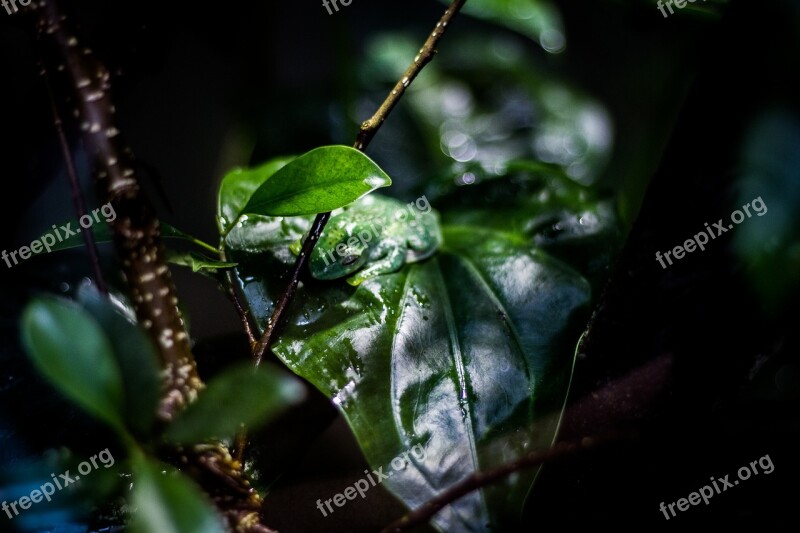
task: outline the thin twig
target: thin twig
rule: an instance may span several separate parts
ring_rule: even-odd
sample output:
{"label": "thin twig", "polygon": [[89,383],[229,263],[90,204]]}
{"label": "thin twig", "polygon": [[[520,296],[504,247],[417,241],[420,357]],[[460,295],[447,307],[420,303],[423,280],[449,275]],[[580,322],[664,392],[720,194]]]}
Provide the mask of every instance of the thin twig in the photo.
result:
{"label": "thin twig", "polygon": [[[224,279],[222,283],[239,316],[248,339],[251,350],[254,349],[257,339],[251,325],[249,314],[236,291],[236,286],[233,273],[231,269],[226,269]],[[221,262],[228,262],[228,258],[222,243],[218,251]]]}
{"label": "thin twig", "polygon": [[295,293],[298,285],[300,276],[310,255],[331,215],[331,212],[318,214],[314,221],[290,275],[290,280],[277,302],[274,311],[265,325],[264,333],[256,344],[253,351],[254,363],[256,367],[260,365],[267,350],[271,346],[276,328]]}
{"label": "thin twig", "polygon": [[[70,182],[73,203],[80,221],[87,213],[74,162],[64,130],[62,121],[54,98],[52,86],[49,79],[46,68],[42,66],[41,71],[49,96],[55,127],[64,159],[66,171]],[[102,274],[97,246],[91,225],[82,231],[83,238],[90,261],[97,289],[101,294],[108,295],[108,289]]]}
{"label": "thin twig", "polygon": [[[364,151],[412,82],[413,82],[422,70],[435,56],[437,47],[447,28],[450,23],[466,2],[466,0],[454,0],[442,17],[411,64],[373,116],[362,124],[354,146],[357,150]],[[254,364],[258,366],[272,343],[278,326],[296,291],[300,276],[325,226],[330,218],[331,212],[317,214],[291,273],[288,283],[276,304],[272,314],[265,325],[264,332],[253,350]]]}
{"label": "thin twig", "polygon": [[455,0],[446,11],[421,49],[402,77],[397,83],[389,95],[374,115],[362,124],[354,147],[362,151],[367,147],[390,113],[402,97],[406,90],[428,63],[432,60],[436,53],[438,44],[445,33],[450,23],[466,2],[466,0]]}
{"label": "thin twig", "polygon": [[574,455],[578,453],[592,451],[609,444],[630,440],[635,436],[630,433],[615,433],[596,437],[587,437],[580,440],[559,443],[547,450],[526,455],[514,461],[502,465],[488,472],[476,472],[424,504],[383,529],[380,533],[395,533],[410,529],[428,522],[433,516],[443,508],[475,490],[496,482],[516,472],[538,466]]}

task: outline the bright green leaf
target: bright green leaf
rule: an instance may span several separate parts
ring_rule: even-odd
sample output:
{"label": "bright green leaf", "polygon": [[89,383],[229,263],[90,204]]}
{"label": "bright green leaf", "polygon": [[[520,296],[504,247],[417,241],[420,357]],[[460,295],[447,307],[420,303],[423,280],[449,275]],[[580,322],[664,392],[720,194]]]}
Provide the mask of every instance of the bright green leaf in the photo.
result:
{"label": "bright green leaf", "polygon": [[120,428],[123,415],[123,383],[111,344],[98,324],[79,305],[67,300],[48,296],[37,298],[30,303],[23,312],[21,328],[23,341],[31,358],[40,371],[66,396],[86,410],[116,428]]}
{"label": "bright green leaf", "polygon": [[276,172],[255,191],[243,210],[245,214],[254,214],[268,216],[288,216],[307,215],[331,211],[349,204],[377,188],[390,186],[391,180],[380,167],[360,151],[346,146],[325,146],[313,150],[295,159]]}
{"label": "bright green leaf", "polygon": [[254,427],[273,419],[280,414],[288,407],[300,401],[305,394],[297,379],[289,374],[284,374],[273,368],[261,368],[254,370],[252,366],[247,365],[227,371],[210,382],[205,390],[199,394],[198,400],[181,413],[165,432],[165,438],[170,441],[180,443],[200,442],[212,438],[224,438],[233,436],[242,424],[250,427]]}
{"label": "bright green leaf", "polygon": [[234,226],[254,192],[279,170],[296,158],[294,157],[280,157],[271,160],[253,169],[235,169],[226,174],[221,183],[218,198],[218,224],[221,234],[226,235]]}
{"label": "bright green leaf", "polygon": [[135,515],[128,529],[131,533],[223,533],[227,530],[223,521],[212,505],[194,484],[181,473],[166,465],[159,464],[140,457],[134,464],[134,482],[133,505]]}
{"label": "bright green leaf", "polygon": [[121,371],[124,391],[124,410],[127,426],[142,435],[148,435],[155,422],[160,395],[159,366],[155,349],[147,334],[128,318],[119,305],[115,305],[107,296],[101,295],[93,286],[84,286],[79,289],[78,299],[84,307],[94,318],[103,329],[112,346],[115,359]]}

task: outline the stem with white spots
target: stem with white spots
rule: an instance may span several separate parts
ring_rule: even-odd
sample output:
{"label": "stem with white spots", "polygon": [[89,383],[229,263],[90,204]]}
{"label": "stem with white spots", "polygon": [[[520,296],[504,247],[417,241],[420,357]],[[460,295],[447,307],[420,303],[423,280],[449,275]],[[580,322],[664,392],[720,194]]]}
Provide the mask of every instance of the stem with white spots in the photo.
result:
{"label": "stem with white spots", "polygon": [[[66,27],[66,20],[54,0],[39,0],[27,9],[36,13],[38,35],[43,51],[48,78],[64,84],[65,101],[80,126],[84,145],[93,164],[96,182],[101,196],[111,203],[116,215],[111,225],[117,252],[132,296],[138,320],[153,340],[161,359],[163,385],[162,400],[159,407],[159,418],[166,423],[195,398],[204,385],[200,379],[178,304],[175,286],[171,277],[160,236],[159,222],[151,207],[140,192],[132,152],[122,143],[113,119],[114,109],[110,95],[110,76],[107,69],[95,59],[89,49],[80,47],[78,40]],[[198,445],[179,450],[174,462],[190,475],[208,494],[225,517],[231,531],[253,533],[272,533],[262,522],[260,495],[250,486],[241,464],[232,458],[222,443]]]}
{"label": "stem with white spots", "polygon": [[55,58],[55,71],[48,74],[50,79],[58,78],[73,89],[72,112],[79,124],[85,146],[94,164],[95,177],[100,194],[110,202],[117,216],[111,225],[117,250],[130,288],[137,317],[155,343],[162,360],[164,392],[159,412],[160,419],[170,421],[176,412],[191,401],[202,387],[179,309],[175,287],[168,269],[160,236],[159,221],[142,195],[135,175],[133,155],[122,143],[113,119],[115,110],[110,98],[110,75],[106,68],[92,56],[91,50],[79,46],[77,38],[65,28],[65,19],[53,1],[41,1],[38,7],[38,29],[41,43],[46,49],[46,57]]}

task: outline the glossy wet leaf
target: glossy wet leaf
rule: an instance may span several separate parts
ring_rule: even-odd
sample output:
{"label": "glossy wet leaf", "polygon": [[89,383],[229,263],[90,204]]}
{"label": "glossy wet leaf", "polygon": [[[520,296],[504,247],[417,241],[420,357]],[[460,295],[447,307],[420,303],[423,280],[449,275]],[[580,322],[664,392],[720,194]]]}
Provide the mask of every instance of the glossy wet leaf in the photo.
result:
{"label": "glossy wet leaf", "polygon": [[250,364],[227,371],[213,379],[199,395],[197,401],[192,404],[172,422],[163,436],[169,441],[188,444],[203,441],[212,438],[225,438],[234,436],[242,423],[251,428],[263,424],[280,414],[287,408],[303,399],[304,392],[298,380],[290,374],[278,372],[275,368],[261,367],[256,371]]}
{"label": "glossy wet leaf", "polygon": [[227,530],[222,519],[196,485],[182,474],[171,467],[142,458],[134,463],[134,489],[132,505],[136,512],[128,530],[133,533],[185,533],[189,532],[208,533],[223,533]]}
{"label": "glossy wet leaf", "polygon": [[[575,251],[615,235],[615,217],[602,217],[584,231],[550,232],[553,225],[581,228],[580,215],[600,205],[586,189],[559,178],[542,179],[524,175],[489,180],[480,188],[463,187],[444,192],[433,205],[442,216],[444,243],[436,255],[425,261],[406,265],[397,273],[375,277],[354,289],[341,280],[326,283],[306,278],[297,293],[287,325],[272,350],[293,370],[331,397],[345,415],[371,465],[393,474],[383,483],[410,507],[415,507],[475,471],[489,469],[535,449],[547,448],[554,438],[571,375],[574,347],[591,301],[591,282],[578,271],[590,264],[599,269],[608,252],[591,262]],[[295,258],[285,249],[308,227],[308,219],[264,218],[251,226],[258,238],[229,235],[226,246],[240,264],[237,270],[243,291],[256,316],[268,316],[284,282],[275,277],[287,270]],[[528,471],[468,496],[437,514],[435,524],[444,531],[484,531],[518,526],[517,520],[536,472]],[[416,446],[423,447],[424,460],[411,456],[395,459]],[[557,256],[537,245],[540,238]],[[499,201],[492,211],[489,200]]]}
{"label": "glossy wet leaf", "polygon": [[[392,180],[375,162],[358,150],[345,146],[325,146],[313,150],[293,160],[275,172],[253,192],[242,213],[266,216],[287,216],[308,215],[334,210],[350,203],[378,188],[389,186]],[[219,205],[226,206],[230,202],[223,197]],[[220,192],[229,192],[227,188]]]}
{"label": "glossy wet leaf", "polygon": [[75,303],[67,300],[48,296],[34,299],[24,310],[21,323],[22,339],[32,360],[42,374],[48,378],[59,391],[90,413],[117,428],[121,427],[124,414],[123,407],[123,383],[111,344],[98,323],[88,313]]}

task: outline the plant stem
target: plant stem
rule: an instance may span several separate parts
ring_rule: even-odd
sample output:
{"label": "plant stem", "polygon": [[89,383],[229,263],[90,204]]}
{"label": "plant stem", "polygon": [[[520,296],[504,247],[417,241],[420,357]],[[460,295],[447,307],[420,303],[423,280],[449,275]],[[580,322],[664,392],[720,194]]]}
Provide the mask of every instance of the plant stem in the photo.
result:
{"label": "plant stem", "polygon": [[123,142],[115,123],[115,109],[111,100],[110,73],[88,48],[84,48],[68,26],[68,22],[55,0],[46,0],[30,4],[38,13],[37,28],[45,65],[50,81],[57,82],[71,92],[70,98],[65,99],[79,126],[83,142],[92,165],[99,196],[112,205],[117,217],[110,223],[117,253],[121,261],[126,280],[130,288],[137,317],[155,344],[162,362],[164,384],[159,413],[161,419],[168,422],[204,388],[197,371],[189,340],[179,308],[175,285],[166,262],[159,220],[140,191],[134,156]]}
{"label": "plant stem", "polygon": [[261,337],[255,345],[253,350],[254,364],[257,368],[261,364],[264,354],[271,345],[273,341],[276,328],[282,318],[285,311],[288,307],[296,291],[301,273],[305,267],[309,257],[332,213],[328,212],[317,215],[307,236],[289,278],[289,282],[277,302],[272,314],[265,325],[264,331]]}
{"label": "plant stem", "polygon": [[586,437],[578,441],[572,441],[559,443],[546,450],[529,454],[487,472],[476,472],[446,490],[442,493],[383,529],[380,533],[394,533],[404,531],[426,523],[441,509],[473,491],[496,482],[520,470],[531,468],[583,452],[592,451],[609,444],[631,439],[633,435],[629,433],[622,434],[617,433],[596,437]]}
{"label": "plant stem", "polygon": [[[79,221],[87,212],[69,145],[64,132],[63,125],[55,100],[52,87],[46,69],[42,65],[41,72],[46,84],[54,120],[54,125],[56,130],[72,192],[72,199]],[[83,238],[90,261],[96,286],[99,292],[104,295],[108,295],[108,289],[102,274],[97,246],[91,225],[82,232]]]}
{"label": "plant stem", "polygon": [[[466,0],[454,0],[441,18],[415,58],[374,115],[362,124],[353,148],[364,152],[388,116],[404,94],[406,90],[424,68],[435,56],[437,47],[447,28],[450,23],[466,2]],[[276,330],[297,289],[299,279],[320,236],[332,213],[328,212],[318,214],[314,221],[293,268],[286,287],[277,302],[272,314],[265,325],[263,334],[254,347],[253,356],[255,366],[259,366],[265,354],[274,340]]]}
{"label": "plant stem", "polygon": [[466,2],[466,0],[455,0],[448,8],[419,52],[401,78],[373,116],[362,124],[354,148],[363,151],[369,144],[388,116],[404,94],[406,90],[428,63],[432,60],[436,53],[438,44],[445,33],[450,23]]}
{"label": "plant stem", "polygon": [[195,237],[191,237],[189,241],[201,247],[214,254],[218,253],[217,249],[211,245]]}
{"label": "plant stem", "polygon": [[[151,207],[140,192],[134,156],[122,140],[115,123],[109,71],[88,49],[81,46],[77,37],[68,27],[68,20],[59,7],[58,0],[42,0],[30,3],[29,11],[35,12],[39,41],[43,50],[44,64],[50,79],[61,81],[65,88],[64,102],[69,104],[81,131],[84,145],[92,162],[99,193],[113,206],[117,216],[111,225],[117,252],[132,295],[138,320],[148,332],[161,358],[163,386],[159,412],[161,422],[168,423],[181,410],[195,399],[204,386],[198,374],[185,326],[178,305],[178,299],[161,240],[161,224]],[[215,442],[175,450],[173,462],[200,485],[226,519],[230,530],[245,533],[272,533],[271,529],[263,524],[261,496],[251,486],[242,466],[232,458],[223,443]]]}

